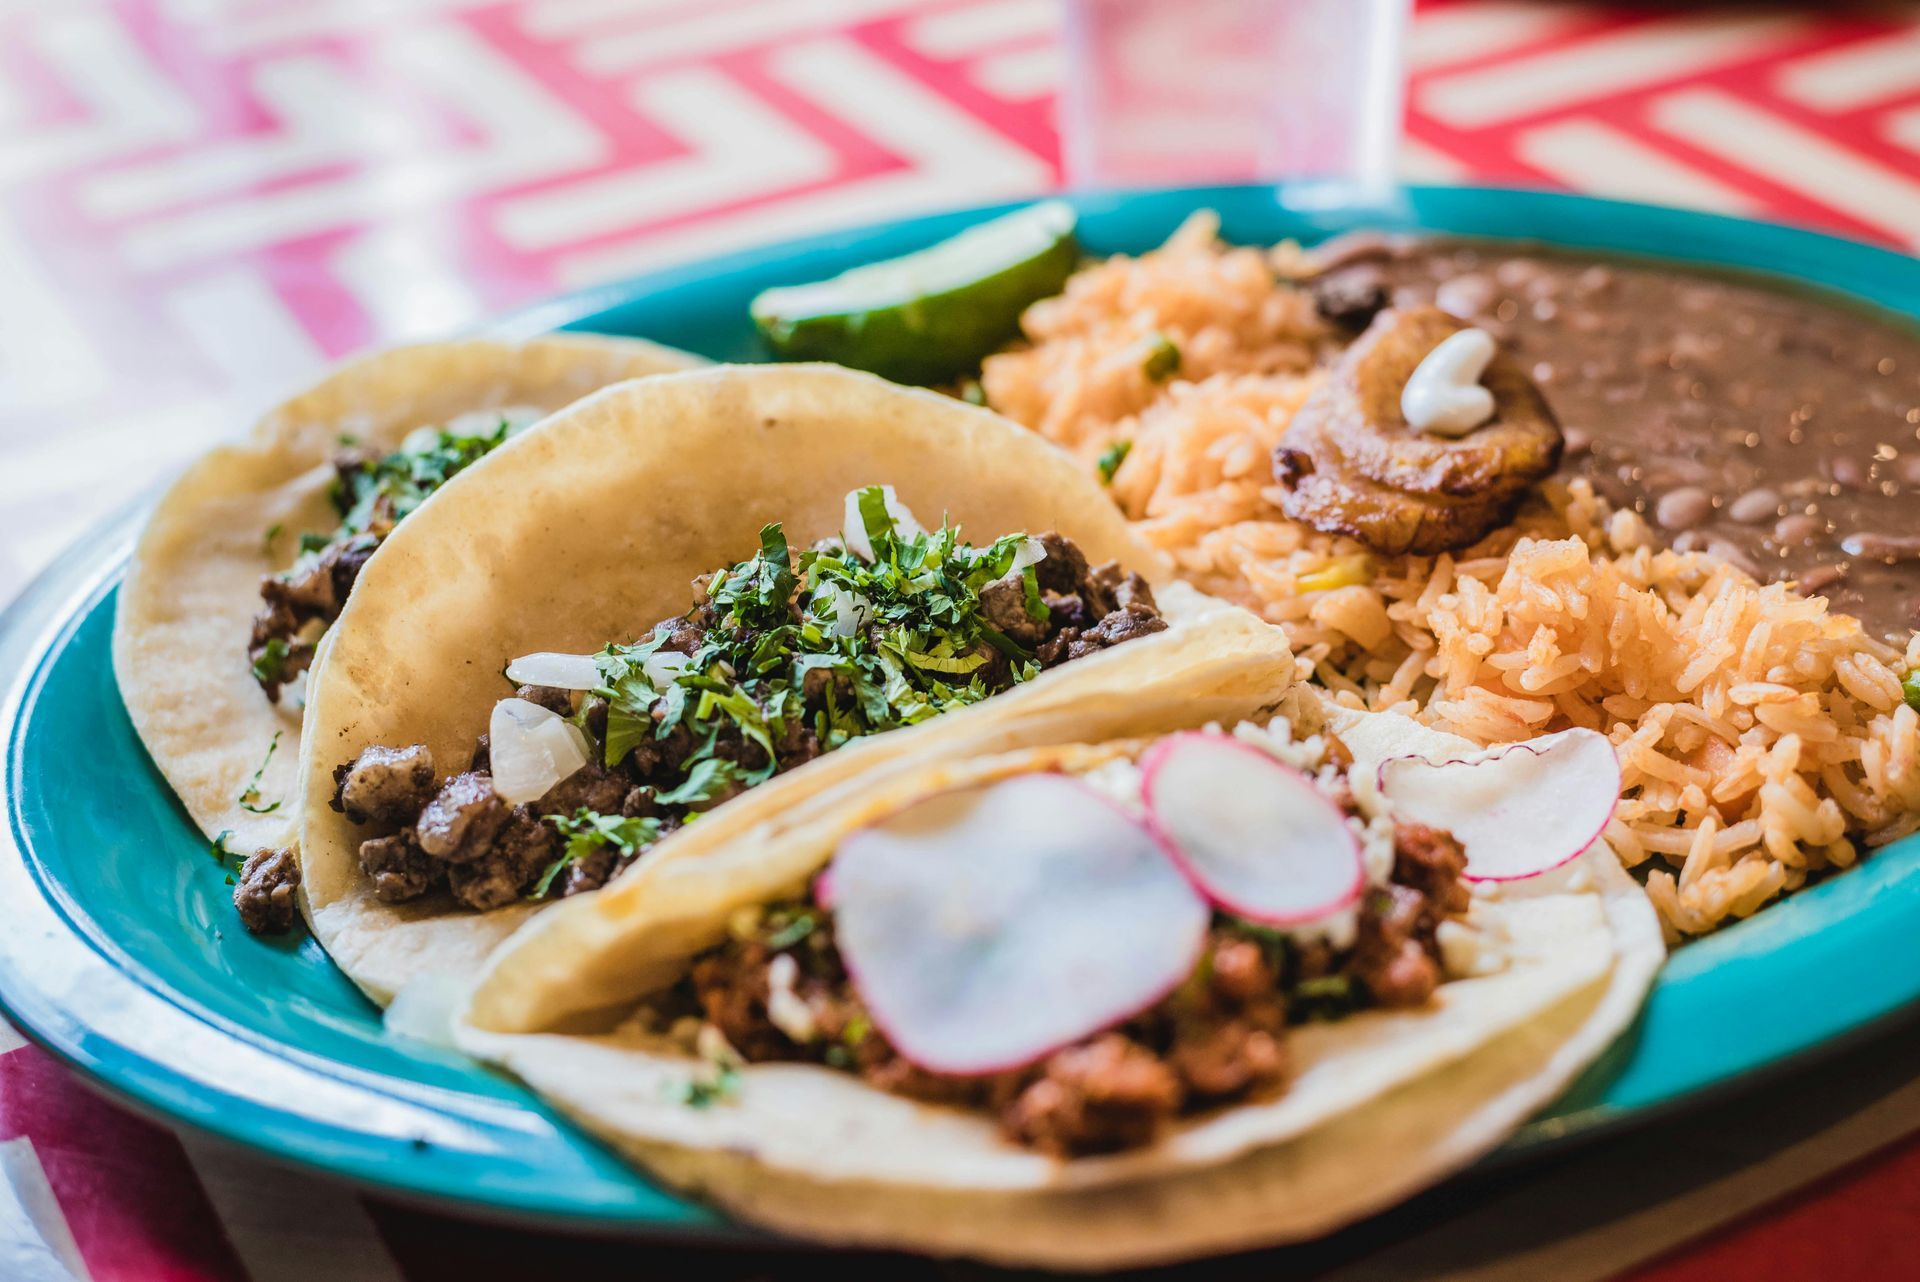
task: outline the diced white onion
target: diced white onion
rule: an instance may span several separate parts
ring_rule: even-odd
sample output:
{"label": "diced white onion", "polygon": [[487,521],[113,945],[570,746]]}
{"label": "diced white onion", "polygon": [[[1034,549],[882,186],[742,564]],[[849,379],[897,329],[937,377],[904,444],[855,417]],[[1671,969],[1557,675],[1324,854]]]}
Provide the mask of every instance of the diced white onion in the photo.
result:
{"label": "diced white onion", "polygon": [[[865,561],[871,562],[874,558],[874,550],[866,529],[859,505],[860,489],[847,493],[844,507],[842,536],[849,552]],[[893,486],[881,486],[885,509],[893,519],[896,535],[904,540],[925,533],[914,514],[898,499]]]}
{"label": "diced white onion", "polygon": [[438,443],[442,428],[435,425],[426,425],[415,429],[404,437],[401,444],[401,452],[414,455],[426,453],[434,448]]}
{"label": "diced white onion", "polygon": [[1014,575],[1021,574],[1026,568],[1038,564],[1046,559],[1047,553],[1044,543],[1037,537],[1029,535],[1015,551],[1010,571]]}
{"label": "diced white onion", "polygon": [[536,801],[555,785],[589,763],[590,751],[586,736],[578,727],[546,708],[523,699],[509,698],[496,703],[489,724],[491,770],[495,792],[509,805]]}
{"label": "diced white onion", "polygon": [[672,684],[678,676],[686,671],[692,662],[690,657],[677,651],[661,650],[646,657],[642,665],[647,678],[656,690],[663,692]]}
{"label": "diced white onion", "polygon": [[829,581],[821,586],[821,596],[835,615],[831,633],[837,637],[847,637],[859,634],[874,615],[873,603],[863,595],[849,590],[837,583]]}
{"label": "diced white onion", "polygon": [[510,681],[522,685],[530,684],[568,690],[590,690],[602,684],[594,656],[553,652],[538,652],[519,657],[507,665],[504,673]]}

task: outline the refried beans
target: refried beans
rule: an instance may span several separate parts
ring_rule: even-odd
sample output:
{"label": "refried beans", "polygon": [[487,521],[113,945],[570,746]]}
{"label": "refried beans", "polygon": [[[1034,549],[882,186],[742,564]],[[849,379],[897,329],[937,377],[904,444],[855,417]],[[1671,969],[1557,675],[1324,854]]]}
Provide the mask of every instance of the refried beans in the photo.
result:
{"label": "refried beans", "polygon": [[1370,307],[1431,303],[1494,334],[1538,384],[1561,423],[1568,441],[1561,475],[1586,477],[1612,503],[1641,512],[1674,548],[1714,551],[1765,581],[1789,580],[1881,635],[1903,640],[1920,625],[1920,333],[1894,315],[1750,278],[1641,261],[1453,239],[1388,239],[1372,234],[1328,243],[1313,290],[1330,314],[1362,324]]}

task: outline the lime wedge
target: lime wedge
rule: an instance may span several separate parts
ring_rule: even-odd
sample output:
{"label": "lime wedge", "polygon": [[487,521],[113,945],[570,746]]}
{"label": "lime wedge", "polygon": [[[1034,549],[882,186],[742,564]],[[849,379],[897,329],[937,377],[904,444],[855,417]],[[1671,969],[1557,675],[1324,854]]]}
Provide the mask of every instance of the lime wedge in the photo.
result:
{"label": "lime wedge", "polygon": [[1019,315],[1030,303],[1059,292],[1078,261],[1074,210],[1063,202],[1050,200],[981,224],[933,246],[902,257],[856,268],[823,282],[764,290],[751,304],[751,316],[778,358],[790,360],[821,360],[871,371],[896,381],[925,384],[945,382],[975,371],[982,359],[1017,336]]}

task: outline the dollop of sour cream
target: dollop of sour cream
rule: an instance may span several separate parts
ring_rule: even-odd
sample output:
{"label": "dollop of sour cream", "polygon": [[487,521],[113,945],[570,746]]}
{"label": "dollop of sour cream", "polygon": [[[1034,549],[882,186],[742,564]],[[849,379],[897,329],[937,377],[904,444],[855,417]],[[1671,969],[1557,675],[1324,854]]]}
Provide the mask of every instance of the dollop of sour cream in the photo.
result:
{"label": "dollop of sour cream", "polygon": [[1470,327],[1450,335],[1427,354],[1410,376],[1401,396],[1401,410],[1408,424],[1418,430],[1451,437],[1459,437],[1485,424],[1495,415],[1493,394],[1479,382],[1496,351],[1495,339],[1485,330]]}

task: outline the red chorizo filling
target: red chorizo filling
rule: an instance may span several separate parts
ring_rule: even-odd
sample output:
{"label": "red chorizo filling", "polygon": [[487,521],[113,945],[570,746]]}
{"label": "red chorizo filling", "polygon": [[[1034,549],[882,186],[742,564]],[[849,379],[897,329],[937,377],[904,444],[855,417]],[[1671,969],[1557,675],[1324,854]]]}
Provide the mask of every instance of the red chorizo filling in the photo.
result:
{"label": "red chorizo filling", "polygon": [[1124,1150],[1150,1144],[1179,1117],[1280,1092],[1289,1074],[1287,1029],[1304,1021],[1337,1018],[1361,1009],[1418,1007],[1429,1000],[1443,977],[1437,927],[1466,912],[1465,854],[1451,835],[1405,823],[1396,827],[1392,874],[1364,894],[1352,943],[1340,949],[1216,913],[1197,967],[1170,995],[1130,1019],[1019,1068],[976,1076],[943,1075],[914,1065],[875,1027],[836,946],[834,914],[809,899],[779,903],[736,928],[728,941],[699,956],[660,1014],[692,1014],[715,1028],[746,1063],[811,1062],[853,1073],[881,1089],[929,1102],[989,1111],[1008,1140],[1062,1157]]}

